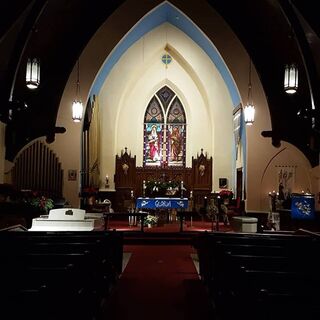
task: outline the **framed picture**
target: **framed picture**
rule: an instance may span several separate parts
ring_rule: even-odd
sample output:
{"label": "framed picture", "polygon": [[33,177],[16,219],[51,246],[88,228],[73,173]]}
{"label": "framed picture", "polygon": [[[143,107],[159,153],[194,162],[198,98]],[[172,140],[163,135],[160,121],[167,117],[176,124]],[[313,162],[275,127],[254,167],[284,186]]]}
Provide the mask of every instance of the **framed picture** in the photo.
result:
{"label": "framed picture", "polygon": [[227,178],[219,178],[219,187],[220,189],[227,188],[228,186],[228,182]]}
{"label": "framed picture", "polygon": [[75,181],[77,178],[77,170],[71,169],[69,169],[68,172],[68,181]]}

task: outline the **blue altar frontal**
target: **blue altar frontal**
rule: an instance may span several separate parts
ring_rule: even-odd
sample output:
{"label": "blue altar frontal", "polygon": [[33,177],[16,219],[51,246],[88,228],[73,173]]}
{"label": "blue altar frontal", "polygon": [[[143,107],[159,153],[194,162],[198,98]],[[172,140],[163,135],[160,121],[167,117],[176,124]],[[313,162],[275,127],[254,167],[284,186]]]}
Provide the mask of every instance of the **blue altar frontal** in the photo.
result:
{"label": "blue altar frontal", "polygon": [[156,209],[184,209],[188,208],[188,198],[171,198],[167,197],[151,198],[146,198],[138,197],[136,201],[136,206],[137,208]]}

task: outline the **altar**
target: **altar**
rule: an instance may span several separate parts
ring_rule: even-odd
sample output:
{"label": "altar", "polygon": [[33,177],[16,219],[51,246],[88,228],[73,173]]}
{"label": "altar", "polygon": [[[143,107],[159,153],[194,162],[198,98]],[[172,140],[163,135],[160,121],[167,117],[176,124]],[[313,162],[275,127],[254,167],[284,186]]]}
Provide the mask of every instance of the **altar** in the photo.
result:
{"label": "altar", "polygon": [[[156,210],[156,214],[161,222],[166,223],[170,223],[176,220],[177,216],[177,210],[184,210],[188,208],[188,198],[182,198],[160,197],[151,198],[147,197],[140,197],[136,199],[136,208],[142,210],[140,209],[145,209]],[[162,220],[161,218],[162,215]],[[158,224],[159,226],[159,221]]]}

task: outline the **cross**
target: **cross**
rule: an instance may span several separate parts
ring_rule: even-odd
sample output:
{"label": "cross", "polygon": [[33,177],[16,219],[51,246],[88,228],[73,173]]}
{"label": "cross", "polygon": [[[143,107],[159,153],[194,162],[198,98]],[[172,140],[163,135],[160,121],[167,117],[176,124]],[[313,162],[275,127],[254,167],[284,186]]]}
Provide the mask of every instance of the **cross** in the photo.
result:
{"label": "cross", "polygon": [[170,55],[168,54],[164,54],[162,57],[162,62],[167,66],[170,62],[171,64],[172,59]]}

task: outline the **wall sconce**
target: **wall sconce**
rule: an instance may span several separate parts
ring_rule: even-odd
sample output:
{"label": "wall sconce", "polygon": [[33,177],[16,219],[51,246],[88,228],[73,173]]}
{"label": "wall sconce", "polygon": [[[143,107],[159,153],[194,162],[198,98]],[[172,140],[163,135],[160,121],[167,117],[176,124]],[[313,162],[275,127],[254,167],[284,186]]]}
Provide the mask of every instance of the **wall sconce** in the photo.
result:
{"label": "wall sconce", "polygon": [[106,175],[105,180],[105,188],[109,188],[109,177],[110,176]]}
{"label": "wall sconce", "polygon": [[33,90],[38,88],[40,84],[40,60],[36,58],[30,59],[30,57],[27,61],[26,72],[26,85],[29,89]]}
{"label": "wall sconce", "polygon": [[76,93],[76,98],[73,102],[72,107],[72,118],[74,122],[79,122],[82,120],[83,110],[83,106],[82,102],[80,98],[80,91],[79,72],[79,59],[77,62],[77,74]]}
{"label": "wall sconce", "polygon": [[249,67],[249,77],[248,90],[248,94],[247,105],[245,105],[243,110],[244,112],[244,120],[247,126],[248,125],[252,125],[254,121],[255,113],[255,108],[252,101],[252,93],[251,74],[251,60],[250,58]]}
{"label": "wall sconce", "polygon": [[298,69],[296,65],[295,64],[285,65],[284,84],[284,88],[285,92],[289,94],[295,94],[298,88]]}

